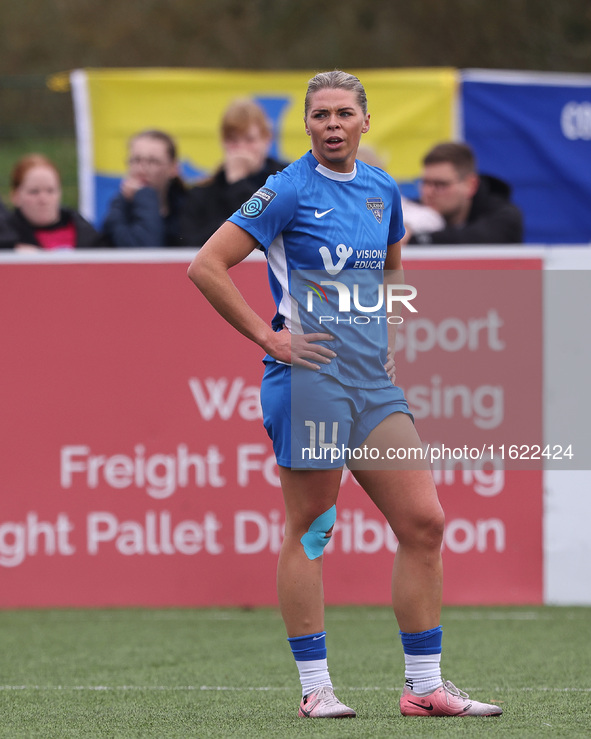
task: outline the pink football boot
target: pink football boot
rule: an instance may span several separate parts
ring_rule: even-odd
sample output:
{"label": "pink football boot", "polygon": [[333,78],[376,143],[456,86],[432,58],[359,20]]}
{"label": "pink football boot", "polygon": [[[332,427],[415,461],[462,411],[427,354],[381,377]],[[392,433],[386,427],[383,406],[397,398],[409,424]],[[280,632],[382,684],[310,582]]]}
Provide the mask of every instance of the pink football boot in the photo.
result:
{"label": "pink football boot", "polygon": [[458,689],[451,681],[447,681],[428,695],[419,695],[415,693],[406,686],[400,699],[400,710],[403,716],[498,716],[502,715],[502,709],[495,705],[483,703],[470,699],[467,693]]}
{"label": "pink football boot", "polygon": [[351,718],[356,717],[356,712],[339,701],[334,694],[333,688],[328,686],[321,686],[321,687],[305,696],[301,702],[298,713],[298,717],[319,718]]}

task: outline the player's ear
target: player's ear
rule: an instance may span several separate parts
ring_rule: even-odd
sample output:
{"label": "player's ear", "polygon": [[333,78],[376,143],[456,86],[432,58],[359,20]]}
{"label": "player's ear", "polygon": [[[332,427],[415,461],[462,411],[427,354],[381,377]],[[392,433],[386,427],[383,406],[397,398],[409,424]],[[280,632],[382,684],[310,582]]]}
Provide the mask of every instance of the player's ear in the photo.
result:
{"label": "player's ear", "polygon": [[305,129],[306,134],[309,136],[311,135],[310,130],[307,125],[306,118],[307,117],[304,117]]}
{"label": "player's ear", "polygon": [[365,118],[364,124],[362,128],[362,133],[366,133],[369,131],[370,127],[370,114],[368,113]]}

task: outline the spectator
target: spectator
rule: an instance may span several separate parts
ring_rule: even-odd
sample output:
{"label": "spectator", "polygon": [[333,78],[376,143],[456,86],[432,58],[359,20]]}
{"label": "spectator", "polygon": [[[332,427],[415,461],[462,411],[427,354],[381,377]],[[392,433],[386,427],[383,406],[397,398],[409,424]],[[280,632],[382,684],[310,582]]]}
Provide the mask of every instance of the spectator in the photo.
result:
{"label": "spectator", "polygon": [[21,158],[14,166],[11,175],[11,200],[15,209],[4,219],[0,219],[0,248],[11,249],[22,252],[55,249],[68,249],[100,246],[99,233],[77,211],[61,206],[61,181],[59,171],[52,161],[40,154],[30,154]]}
{"label": "spectator", "polygon": [[[435,210],[425,205],[416,202],[406,197],[401,196],[401,200],[403,215],[403,220],[405,228],[412,233],[427,233],[444,228],[445,222],[442,216]],[[357,159],[386,171],[385,163],[374,150],[371,146],[360,146],[357,153]]]}
{"label": "spectator", "polygon": [[466,143],[447,142],[439,144],[429,151],[423,160],[423,171],[421,189],[421,202],[439,212],[445,220],[445,228],[429,233],[408,231],[407,238],[409,244],[500,244],[521,243],[523,239],[522,215],[518,207],[510,201],[511,189],[507,183],[495,177],[477,174],[476,161],[473,151]]}
{"label": "spectator", "polygon": [[8,211],[0,199],[0,234],[3,234],[6,227],[6,223],[9,216],[9,212]]}
{"label": "spectator", "polygon": [[224,158],[223,162],[211,177],[199,183],[190,190],[183,213],[181,230],[186,245],[202,246],[224,221],[245,203],[254,192],[265,184],[267,177],[283,169],[287,164],[269,157],[268,153],[272,140],[272,131],[264,112],[253,100],[237,100],[229,106],[223,117],[221,125],[221,135]]}
{"label": "spectator", "polygon": [[106,240],[115,247],[177,247],[183,245],[180,235],[180,213],[186,194],[186,189],[179,176],[176,143],[169,134],[158,130],[147,130],[134,135],[129,142],[128,171],[121,184],[120,193],[113,199],[103,225],[103,233]]}

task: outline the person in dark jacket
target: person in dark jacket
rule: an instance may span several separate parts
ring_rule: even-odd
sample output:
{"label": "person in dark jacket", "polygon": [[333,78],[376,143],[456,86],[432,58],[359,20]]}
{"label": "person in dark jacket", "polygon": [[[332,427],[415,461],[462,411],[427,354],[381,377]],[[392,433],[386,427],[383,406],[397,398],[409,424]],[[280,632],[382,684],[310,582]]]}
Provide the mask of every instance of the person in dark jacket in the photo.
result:
{"label": "person in dark jacket", "polygon": [[40,154],[30,154],[21,158],[14,166],[11,175],[11,200],[15,208],[0,220],[0,249],[11,249],[22,252],[39,250],[85,248],[100,246],[100,237],[95,228],[75,210],[61,206],[61,181],[58,169],[50,159]]}
{"label": "person in dark jacket", "polygon": [[270,157],[268,153],[272,142],[272,132],[270,124],[261,107],[250,99],[233,101],[224,114],[221,126],[221,137],[225,160],[211,177],[197,184],[189,191],[181,221],[181,231],[186,245],[202,246],[223,222],[246,202],[254,192],[265,184],[267,177],[283,169],[287,164]]}
{"label": "person in dark jacket", "polygon": [[523,242],[523,221],[521,211],[511,200],[511,188],[507,183],[496,177],[478,174],[475,156],[471,148],[465,143],[447,142],[436,145],[424,158],[421,188],[421,202],[438,212],[445,220],[445,228],[429,233],[407,232],[406,242],[410,244],[514,244]]}
{"label": "person in dark jacket", "polygon": [[119,194],[112,201],[102,227],[103,239],[115,247],[178,247],[184,245],[180,233],[180,215],[187,190],[179,177],[176,143],[170,135],[160,130],[146,130],[133,136],[129,143],[128,172],[122,181]]}
{"label": "person in dark jacket", "polygon": [[[7,226],[7,220],[9,217],[9,212],[4,203],[0,199],[0,236],[5,233]],[[0,248],[2,248],[2,244],[0,241]]]}

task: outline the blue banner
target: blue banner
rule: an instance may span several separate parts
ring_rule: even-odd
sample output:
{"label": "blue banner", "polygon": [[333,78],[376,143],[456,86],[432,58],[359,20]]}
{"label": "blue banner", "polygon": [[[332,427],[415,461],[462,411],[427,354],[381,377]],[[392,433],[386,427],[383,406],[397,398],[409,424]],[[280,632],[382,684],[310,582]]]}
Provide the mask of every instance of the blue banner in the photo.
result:
{"label": "blue banner", "polygon": [[481,172],[498,176],[513,186],[513,200],[524,210],[525,240],[530,243],[591,243],[591,76],[466,70],[462,75],[463,138],[475,148]]}

